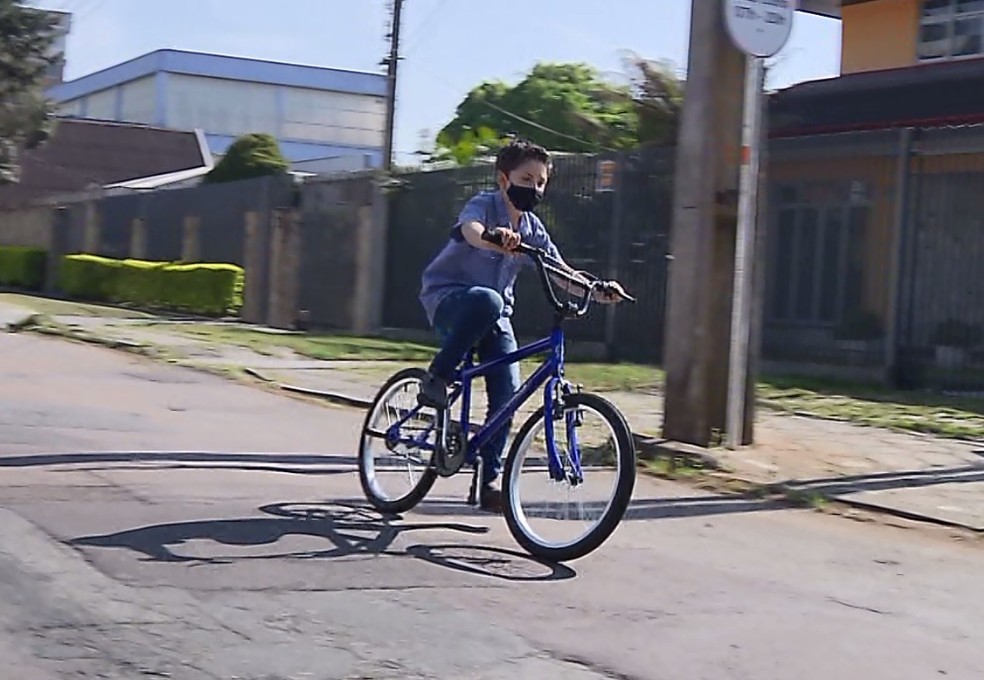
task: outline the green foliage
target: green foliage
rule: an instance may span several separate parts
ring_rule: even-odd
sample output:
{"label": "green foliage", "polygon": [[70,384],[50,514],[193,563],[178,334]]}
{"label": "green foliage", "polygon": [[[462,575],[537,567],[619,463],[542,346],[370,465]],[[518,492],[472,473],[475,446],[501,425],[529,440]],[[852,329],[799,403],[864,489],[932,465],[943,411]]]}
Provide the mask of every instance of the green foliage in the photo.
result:
{"label": "green foliage", "polygon": [[129,302],[144,306],[158,306],[165,305],[168,299],[167,282],[164,270],[170,263],[163,261],[148,261],[133,259],[124,259],[118,268],[110,298],[114,302]]}
{"label": "green foliage", "polygon": [[431,158],[431,162],[439,162],[452,160],[459,165],[469,165],[482,156],[494,156],[500,148],[508,143],[508,138],[500,137],[495,131],[488,127],[482,126],[476,130],[468,129],[464,130],[459,138],[454,140],[446,136],[438,138],[439,151]]}
{"label": "green foliage", "polygon": [[174,264],[166,266],[163,271],[165,277],[166,303],[173,309],[209,315],[233,314],[238,312],[243,304],[244,272],[242,268],[231,264],[213,263],[194,263],[192,264]]}
{"label": "green foliage", "polygon": [[122,266],[122,261],[89,254],[77,254],[63,257],[59,270],[58,286],[69,297],[97,302],[110,301],[113,297],[118,277],[118,271]]}
{"label": "green foliage", "polygon": [[0,285],[11,286],[27,290],[39,290],[43,284],[46,270],[47,254],[45,250],[25,247],[0,247]]}
{"label": "green foliage", "polygon": [[592,153],[607,149],[628,149],[643,144],[670,144],[675,141],[677,120],[682,106],[683,86],[667,65],[632,55],[624,59],[631,73],[625,85],[605,81],[593,67],[579,63],[537,63],[521,82],[513,86],[500,82],[485,82],[472,89],[458,107],[454,119],[437,135],[437,149],[430,162],[452,160],[462,165],[472,163],[478,156],[494,154],[507,138],[514,135],[530,138],[553,151]]}
{"label": "green foliage", "polygon": [[238,313],[243,303],[244,270],[236,265],[216,263],[178,263],[129,259],[119,260],[84,254],[65,256],[61,266],[60,287],[67,296],[84,300],[129,303],[142,307],[215,316]]}
{"label": "green foliage", "polygon": [[241,136],[235,140],[221,160],[203,179],[203,183],[217,183],[237,181],[258,177],[279,174],[287,171],[289,164],[283,155],[276,139],[271,135],[264,133],[252,133]]}
{"label": "green foliage", "polygon": [[623,62],[630,74],[632,100],[639,119],[638,137],[640,145],[653,145],[666,146],[675,144],[684,101],[684,82],[678,78],[669,62],[648,60],[628,51],[623,57]]}
{"label": "green foliage", "polygon": [[57,19],[47,13],[6,0],[0,0],[0,115],[0,184],[18,182],[20,175],[18,158],[20,150],[32,148],[44,142],[51,133],[52,106],[41,94],[42,81],[46,70],[59,56],[47,54],[53,42]]}

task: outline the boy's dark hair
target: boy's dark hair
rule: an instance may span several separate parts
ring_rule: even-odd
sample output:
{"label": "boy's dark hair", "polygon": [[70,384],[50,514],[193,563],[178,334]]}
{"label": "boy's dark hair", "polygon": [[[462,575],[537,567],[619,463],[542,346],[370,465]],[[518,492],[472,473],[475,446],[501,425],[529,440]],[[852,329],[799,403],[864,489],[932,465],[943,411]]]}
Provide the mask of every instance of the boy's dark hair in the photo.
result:
{"label": "boy's dark hair", "polygon": [[508,174],[527,161],[532,160],[542,162],[547,166],[548,172],[552,170],[551,158],[545,148],[527,140],[515,139],[498,152],[495,166],[496,170]]}

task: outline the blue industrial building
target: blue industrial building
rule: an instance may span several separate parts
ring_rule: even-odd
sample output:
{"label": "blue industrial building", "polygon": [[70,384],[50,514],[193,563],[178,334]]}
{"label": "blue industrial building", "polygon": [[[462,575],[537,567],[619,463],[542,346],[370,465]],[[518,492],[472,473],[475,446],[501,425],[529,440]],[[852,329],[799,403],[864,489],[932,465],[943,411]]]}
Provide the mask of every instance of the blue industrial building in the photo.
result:
{"label": "blue industrial building", "polygon": [[254,132],[266,132],[278,139],[284,154],[297,169],[345,169],[380,166],[384,147],[386,79],[384,74],[292,64],[170,49],[162,49],[50,88],[46,94],[57,103],[60,116],[146,124],[159,127],[203,131],[213,154],[221,156],[238,135]]}

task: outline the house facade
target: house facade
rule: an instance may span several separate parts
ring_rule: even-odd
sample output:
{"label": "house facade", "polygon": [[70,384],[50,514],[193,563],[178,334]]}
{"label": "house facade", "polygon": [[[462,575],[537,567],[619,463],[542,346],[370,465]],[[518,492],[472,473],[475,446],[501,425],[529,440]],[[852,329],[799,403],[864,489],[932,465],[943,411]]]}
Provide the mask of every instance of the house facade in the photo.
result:
{"label": "house facade", "polygon": [[57,102],[60,116],[154,125],[158,127],[203,130],[212,153],[220,157],[239,134],[262,131],[276,137],[288,161],[301,162],[319,159],[334,159],[334,164],[377,167],[381,162],[384,143],[386,78],[383,74],[282,63],[213,54],[163,49],[50,88],[46,93]]}
{"label": "house facade", "polygon": [[842,8],[842,64],[840,77],[798,84],[769,96],[770,146],[770,250],[765,314],[767,353],[793,361],[858,364],[884,369],[895,382],[917,384],[972,379],[976,390],[984,387],[984,278],[978,274],[984,246],[984,0],[844,0]]}

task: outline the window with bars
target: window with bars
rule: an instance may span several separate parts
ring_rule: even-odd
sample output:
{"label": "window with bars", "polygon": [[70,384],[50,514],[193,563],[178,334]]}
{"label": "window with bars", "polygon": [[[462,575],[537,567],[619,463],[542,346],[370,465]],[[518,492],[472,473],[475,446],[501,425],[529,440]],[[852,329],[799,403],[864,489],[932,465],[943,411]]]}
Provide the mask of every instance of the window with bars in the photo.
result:
{"label": "window with bars", "polygon": [[984,55],[984,0],[923,0],[920,24],[920,32],[917,49],[919,61],[928,61],[970,57]]}
{"label": "window with bars", "polygon": [[864,272],[864,243],[870,212],[869,186],[861,182],[785,184],[778,187],[778,203],[774,217],[770,248],[770,272],[768,287],[767,318],[774,323],[833,327],[861,308]]}

